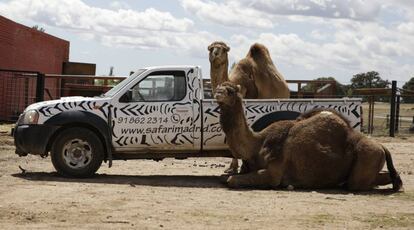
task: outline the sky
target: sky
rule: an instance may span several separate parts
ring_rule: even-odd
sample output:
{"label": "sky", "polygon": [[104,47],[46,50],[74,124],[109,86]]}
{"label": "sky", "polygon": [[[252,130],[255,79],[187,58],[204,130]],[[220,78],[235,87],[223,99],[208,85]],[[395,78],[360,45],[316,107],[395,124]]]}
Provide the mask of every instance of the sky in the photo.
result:
{"label": "sky", "polygon": [[269,50],[274,63],[286,79],[310,79],[332,76],[342,83],[348,84],[353,75],[363,72],[378,71],[383,79],[397,80],[399,86],[414,76],[414,0],[258,0],[254,1],[240,0],[215,1],[211,0],[126,0],[122,1],[106,0],[0,0],[0,15],[28,26],[38,25],[54,36],[70,41],[70,61],[78,62],[97,63],[97,75],[107,75],[112,65],[116,76],[127,76],[129,72],[146,66],[167,65],[200,65],[203,70],[203,77],[209,78],[209,66],[207,46],[214,41],[223,41],[230,46],[229,59],[230,65],[244,57],[253,43],[258,42],[264,44]]}

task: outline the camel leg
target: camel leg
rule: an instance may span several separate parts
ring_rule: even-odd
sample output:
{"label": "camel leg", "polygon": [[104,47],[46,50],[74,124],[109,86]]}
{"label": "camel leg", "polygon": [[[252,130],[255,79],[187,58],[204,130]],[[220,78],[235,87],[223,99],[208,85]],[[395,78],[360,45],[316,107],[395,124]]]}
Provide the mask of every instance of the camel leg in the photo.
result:
{"label": "camel leg", "polygon": [[263,188],[263,189],[267,188],[271,188],[271,178],[268,170],[266,169],[261,169],[261,170],[254,172],[249,173],[230,176],[228,180],[227,181],[227,185],[231,188]]}
{"label": "camel leg", "polygon": [[241,174],[230,176],[227,181],[228,186],[232,188],[270,188],[270,186],[271,178],[268,170],[266,169],[263,169],[245,174]]}
{"label": "camel leg", "polygon": [[384,176],[379,173],[383,167],[385,163],[385,156],[381,146],[373,145],[371,141],[361,140],[357,147],[354,149],[358,149],[360,151],[355,152],[356,156],[356,160],[355,161],[347,182],[347,186],[349,190],[362,191],[371,189],[376,186],[378,181],[386,181]]}
{"label": "camel leg", "polygon": [[392,180],[389,172],[380,172],[377,176],[375,184],[378,185],[384,185],[391,184],[392,182]]}
{"label": "camel leg", "polygon": [[282,160],[274,160],[270,162],[269,161],[267,169],[263,169],[245,174],[234,175],[229,177],[227,181],[229,187],[234,188],[244,188],[248,187],[261,188],[277,188],[281,184],[282,180],[285,162]]}
{"label": "camel leg", "polygon": [[252,162],[250,162],[246,160],[242,160],[242,164],[240,168],[240,174],[246,174],[250,172],[254,171],[254,167],[252,168],[253,165]]}
{"label": "camel leg", "polygon": [[230,168],[227,168],[224,172],[228,174],[237,174],[238,172],[238,159],[234,158],[233,158],[231,163],[229,167]]}

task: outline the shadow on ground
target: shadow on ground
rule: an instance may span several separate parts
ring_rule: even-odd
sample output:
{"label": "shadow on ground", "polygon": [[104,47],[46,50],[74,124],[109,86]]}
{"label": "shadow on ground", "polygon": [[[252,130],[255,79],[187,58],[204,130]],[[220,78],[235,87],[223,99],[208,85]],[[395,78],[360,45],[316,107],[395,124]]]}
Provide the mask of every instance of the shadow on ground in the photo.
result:
{"label": "shadow on ground", "polygon": [[[223,178],[219,176],[206,176],[184,175],[119,175],[97,174],[90,178],[66,178],[61,176],[55,172],[27,172],[23,173],[11,174],[15,177],[31,181],[51,181],[58,182],[81,183],[119,184],[127,184],[133,187],[138,186],[176,187],[212,188],[227,188],[223,182]],[[320,189],[316,190],[312,189],[296,189],[289,192],[293,193],[298,192],[305,192],[325,194],[340,195],[352,194],[357,195],[390,195],[396,193],[391,189],[377,188],[370,191],[364,192],[353,192],[342,189]],[[288,191],[285,188],[278,191]],[[256,190],[254,189],[241,189],[244,190]]]}
{"label": "shadow on ground", "polygon": [[11,174],[12,176],[32,181],[47,181],[77,183],[91,183],[114,184],[128,184],[132,186],[140,185],[149,186],[172,187],[187,187],[210,188],[222,188],[226,187],[220,182],[219,176],[204,176],[182,175],[117,175],[97,174],[90,178],[66,178],[61,176],[55,172],[28,172],[24,173]]}

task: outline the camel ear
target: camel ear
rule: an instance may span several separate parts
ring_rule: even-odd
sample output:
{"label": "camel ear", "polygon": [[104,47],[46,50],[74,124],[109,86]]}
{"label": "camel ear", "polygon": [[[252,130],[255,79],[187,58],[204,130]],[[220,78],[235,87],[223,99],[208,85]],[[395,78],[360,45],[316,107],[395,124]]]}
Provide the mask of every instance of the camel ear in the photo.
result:
{"label": "camel ear", "polygon": [[208,51],[211,51],[213,49],[213,45],[212,44],[208,46]]}
{"label": "camel ear", "polygon": [[230,51],[230,47],[226,45],[225,44],[225,49],[228,53]]}

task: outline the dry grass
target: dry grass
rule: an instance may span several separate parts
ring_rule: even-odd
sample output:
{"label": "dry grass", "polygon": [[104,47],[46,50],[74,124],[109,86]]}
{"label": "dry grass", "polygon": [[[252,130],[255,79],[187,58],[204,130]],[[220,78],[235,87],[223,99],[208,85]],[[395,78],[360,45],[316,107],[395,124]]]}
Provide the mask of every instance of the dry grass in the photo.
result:
{"label": "dry grass", "polygon": [[[387,119],[386,119],[390,112],[390,104],[382,102],[375,102],[374,107],[374,135],[379,136],[384,135],[388,135],[389,131]],[[412,121],[414,114],[414,104],[400,104],[400,116],[403,118],[400,120],[399,131],[399,135],[405,135],[409,134],[408,129],[412,125]],[[367,102],[364,102],[362,106],[363,110],[363,114],[364,130],[367,130],[368,120],[368,110],[369,106]]]}

